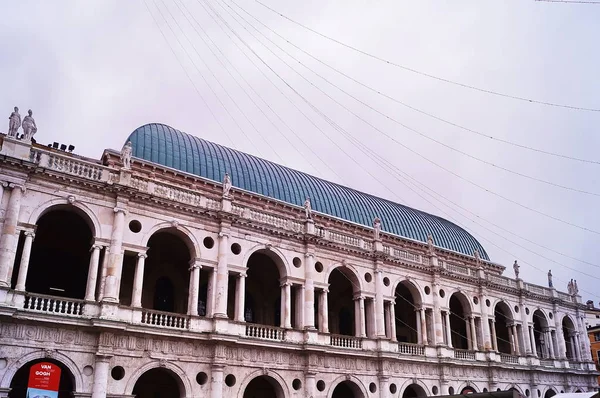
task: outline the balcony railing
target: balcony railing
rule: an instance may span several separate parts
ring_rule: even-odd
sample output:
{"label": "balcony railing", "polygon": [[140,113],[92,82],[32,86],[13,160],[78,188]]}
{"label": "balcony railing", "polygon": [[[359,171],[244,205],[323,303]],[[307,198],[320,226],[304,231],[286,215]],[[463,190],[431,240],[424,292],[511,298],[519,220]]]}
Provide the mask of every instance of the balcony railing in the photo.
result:
{"label": "balcony railing", "polygon": [[48,313],[75,316],[82,316],[84,303],[82,300],[39,295],[28,293],[25,296],[24,309],[27,310],[43,313]]}
{"label": "balcony railing", "polygon": [[189,325],[189,321],[187,316],[178,314],[148,310],[144,309],[142,312],[141,323],[144,324],[151,325],[159,327],[177,329],[187,329]]}
{"label": "balcony railing", "polygon": [[360,349],[362,348],[362,339],[357,337],[337,335],[330,335],[330,346],[349,348]]}
{"label": "balcony railing", "polygon": [[519,359],[518,356],[506,354],[500,354],[501,362],[506,363],[513,364],[517,364],[519,363]]}
{"label": "balcony railing", "polygon": [[454,356],[456,359],[469,360],[475,360],[475,352],[473,351],[458,349],[454,349]]}
{"label": "balcony railing", "polygon": [[398,352],[402,354],[405,354],[419,356],[424,356],[425,354],[425,347],[421,345],[414,344],[408,343],[399,343],[398,346]]}
{"label": "balcony railing", "polygon": [[267,340],[283,341],[285,338],[285,329],[280,328],[272,326],[253,324],[246,324],[245,336],[249,337]]}

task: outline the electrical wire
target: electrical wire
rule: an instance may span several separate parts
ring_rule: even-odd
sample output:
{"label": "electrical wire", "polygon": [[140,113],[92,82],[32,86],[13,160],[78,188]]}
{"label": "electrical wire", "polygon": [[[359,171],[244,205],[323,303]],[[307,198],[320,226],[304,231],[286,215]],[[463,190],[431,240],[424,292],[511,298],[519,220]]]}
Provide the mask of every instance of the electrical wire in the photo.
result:
{"label": "electrical wire", "polygon": [[581,111],[600,112],[600,108],[590,108],[542,101],[504,93],[492,90],[486,89],[463,83],[440,77],[405,66],[383,58],[362,50],[333,38],[317,31],[301,23],[294,20],[280,12],[275,10],[262,2],[258,0],[253,0],[258,4],[285,19],[317,35],[368,57],[395,67],[407,71],[446,83],[468,89],[484,93],[515,100],[549,106]]}
{"label": "electrical wire", "polygon": [[393,117],[379,110],[340,87],[317,72],[292,55],[269,38],[231,7],[227,3],[223,3],[228,7],[257,32],[281,51],[308,70],[330,85],[364,106],[400,126],[418,135],[435,143],[472,159],[490,166],[521,177],[566,190],[583,194],[600,197],[599,193],[592,192],[581,189],[571,187],[534,177],[493,163],[447,144],[399,121]]}
{"label": "electrical wire", "polygon": [[[325,62],[320,58],[313,55],[277,32],[271,28],[241,6],[234,0],[230,1],[234,5],[262,26],[290,45],[303,53],[315,61],[321,64],[329,69],[376,94],[392,101],[400,105],[429,117],[447,124],[482,137],[488,139],[527,150],[547,155],[579,162],[600,165],[600,160],[595,160],[585,159],[549,151],[517,143],[507,140],[495,137],[490,135],[464,126],[435,115],[410,105],[378,90],[341,71],[335,67]],[[228,3],[223,3],[225,4],[229,7]]]}
{"label": "electrical wire", "polygon": [[[283,80],[285,84],[289,87],[306,102],[310,106],[311,106],[314,111],[322,117],[335,129],[343,134],[350,140],[354,139],[353,138],[349,133],[345,132],[345,130],[339,126],[325,115],[317,108],[313,105],[290,85],[269,66],[267,64],[267,67],[281,79]],[[499,249],[512,255],[511,253],[499,246],[495,244],[495,243],[488,240],[491,244],[499,248]],[[375,156],[371,156],[367,153],[366,153],[370,158],[376,162],[378,162],[379,157]],[[533,265],[526,262],[522,262],[529,265],[530,265],[534,268],[535,268],[539,270],[539,268],[534,266]],[[257,57],[264,63],[264,60],[263,60],[254,52]],[[359,140],[359,149],[362,144]],[[435,207],[439,209],[440,208],[434,205],[434,207]],[[247,43],[244,42],[244,43],[247,47]],[[405,185],[402,181],[398,180],[400,182],[404,184]],[[228,26],[230,30],[232,28]],[[592,295],[596,295],[594,294],[592,293]],[[364,150],[361,151],[365,152]]]}
{"label": "electrical wire", "polygon": [[[491,190],[453,171],[445,167],[423,155],[419,152],[412,149],[402,142],[396,139],[366,120],[325,92],[319,87],[309,80],[275,53],[261,41],[233,16],[232,16],[244,29],[262,45],[282,62],[312,86],[355,117],[397,144],[430,163],[464,181],[476,187],[502,199],[525,209],[567,225],[589,232],[600,235],[599,231],[576,224],[533,208],[516,201],[499,193]],[[285,84],[297,93],[297,91],[284,80]]]}

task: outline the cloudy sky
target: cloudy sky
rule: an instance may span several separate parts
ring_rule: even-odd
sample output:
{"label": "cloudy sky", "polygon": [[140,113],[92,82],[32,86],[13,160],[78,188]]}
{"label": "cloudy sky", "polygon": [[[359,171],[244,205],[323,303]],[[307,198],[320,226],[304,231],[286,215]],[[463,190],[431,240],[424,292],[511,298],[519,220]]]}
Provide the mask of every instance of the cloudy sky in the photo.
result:
{"label": "cloudy sky", "polygon": [[[599,163],[569,160],[503,143],[499,140],[580,159],[598,162],[600,112],[550,106],[483,93],[409,71],[413,70],[475,87],[544,102],[594,109],[600,109],[600,57],[598,48],[600,5],[556,3],[527,0],[503,1],[341,1],[320,1],[228,0],[157,0],[19,1],[0,2],[0,109],[8,115],[16,104],[23,114],[31,107],[39,129],[35,139],[44,144],[56,141],[75,145],[77,154],[99,158],[104,148],[120,149],[130,132],[148,122],[162,122],[191,134],[450,219],[477,236],[493,260],[507,267],[506,274],[512,276],[512,261],[519,259],[523,279],[546,285],[548,268],[553,270],[555,285],[565,291],[568,279],[577,278],[583,298],[600,301],[600,205]],[[265,5],[318,32],[403,67],[394,66],[348,48],[309,31],[269,10]],[[433,115],[437,120],[411,108]]]}

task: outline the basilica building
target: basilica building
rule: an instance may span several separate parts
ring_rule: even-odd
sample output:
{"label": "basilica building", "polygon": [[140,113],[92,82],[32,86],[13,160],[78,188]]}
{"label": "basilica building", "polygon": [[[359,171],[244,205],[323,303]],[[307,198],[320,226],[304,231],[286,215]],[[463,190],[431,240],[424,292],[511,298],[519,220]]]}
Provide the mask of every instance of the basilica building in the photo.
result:
{"label": "basilica building", "polygon": [[123,150],[105,150],[100,160],[80,157],[67,148],[34,144],[28,135],[0,135],[0,397],[26,397],[30,367],[44,361],[61,368],[59,397],[262,398],[310,397],[315,398],[403,398],[513,390],[532,398],[549,398],[558,393],[595,390],[597,379],[584,324],[585,306],[574,288],[565,294],[554,287],[538,286],[518,278],[518,263],[509,265],[517,278],[504,276],[505,266],[491,262],[484,248],[470,233],[442,218],[337,184],[193,136],[162,124],[147,124],[125,136]]}

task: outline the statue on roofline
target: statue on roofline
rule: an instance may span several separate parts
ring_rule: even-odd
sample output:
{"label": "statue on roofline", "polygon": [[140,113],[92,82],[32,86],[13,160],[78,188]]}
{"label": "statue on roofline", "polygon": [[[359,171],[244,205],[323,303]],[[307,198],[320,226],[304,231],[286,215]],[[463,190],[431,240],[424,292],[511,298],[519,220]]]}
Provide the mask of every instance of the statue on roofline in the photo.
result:
{"label": "statue on roofline", "polygon": [[28,110],[28,115],[24,118],[22,123],[23,133],[23,140],[26,141],[31,141],[33,137],[33,136],[37,131],[37,127],[34,119],[32,116],[32,109]]}
{"label": "statue on roofline", "polygon": [[229,197],[230,195],[230,191],[232,187],[232,182],[229,174],[226,172],[224,176],[223,183],[223,197]]}
{"label": "statue on roofline", "polygon": [[312,220],[312,212],[311,201],[310,197],[307,197],[304,203],[305,217],[308,220]]}
{"label": "statue on roofline", "polygon": [[378,240],[380,239],[381,225],[381,219],[378,217],[376,217],[373,222],[374,234],[374,240]]}
{"label": "statue on roofline", "polygon": [[18,132],[18,130],[21,126],[21,116],[20,116],[18,107],[15,106],[13,111],[9,117],[9,126],[8,137],[10,137],[17,138]]}
{"label": "statue on roofline", "polygon": [[121,159],[123,166],[124,169],[130,169],[131,167],[132,148],[132,144],[129,140],[123,147],[121,153]]}

